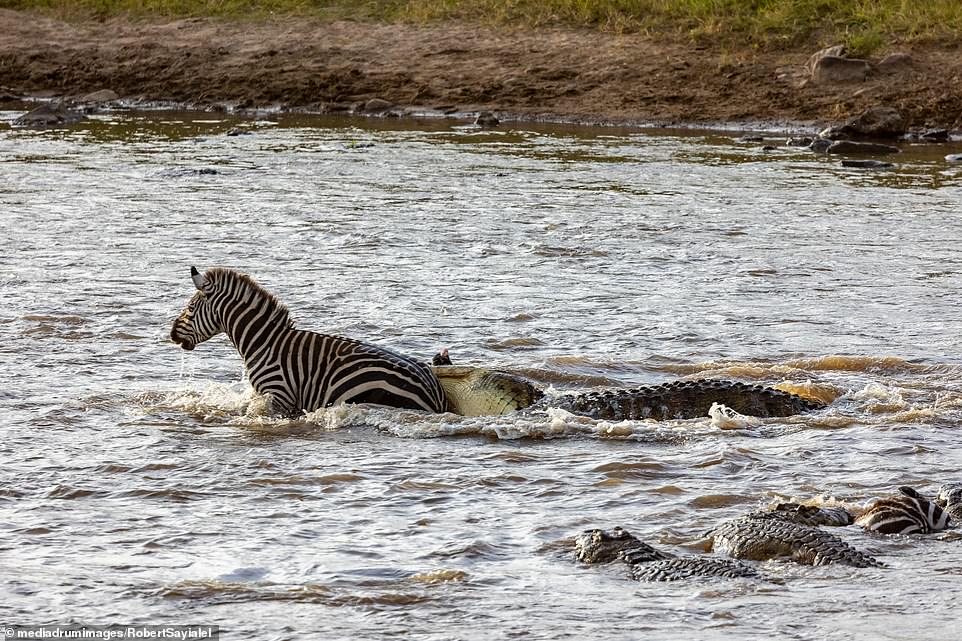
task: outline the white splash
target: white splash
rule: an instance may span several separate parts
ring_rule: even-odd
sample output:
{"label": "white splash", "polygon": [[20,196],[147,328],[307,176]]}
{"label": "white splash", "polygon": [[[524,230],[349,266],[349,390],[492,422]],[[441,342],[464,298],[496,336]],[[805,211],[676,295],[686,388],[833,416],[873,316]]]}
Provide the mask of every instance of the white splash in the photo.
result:
{"label": "white splash", "polygon": [[871,413],[889,413],[904,410],[909,407],[909,403],[904,399],[901,388],[886,386],[876,382],[870,382],[861,390],[850,392],[843,397],[857,402]]}
{"label": "white splash", "polygon": [[401,438],[434,438],[450,436],[481,436],[500,440],[547,439],[581,436],[603,439],[644,440],[676,440],[704,430],[746,428],[757,424],[757,419],[742,416],[722,406],[714,407],[711,419],[678,421],[627,420],[613,421],[596,419],[574,414],[558,408],[549,408],[544,412],[520,412],[503,416],[465,417],[449,413],[436,414],[371,405],[343,405],[315,410],[293,419],[272,415],[270,396],[256,393],[247,380],[230,383],[207,382],[198,387],[173,391],[140,400],[141,409],[147,413],[169,410],[181,412],[205,423],[217,423],[254,430],[283,431],[294,425],[309,425],[326,432],[357,426],[367,426]]}
{"label": "white splash", "polygon": [[257,394],[248,382],[240,381],[233,383],[207,383],[203,388],[172,391],[160,398],[158,405],[163,408],[180,410],[190,415],[206,419],[244,417],[265,417],[271,415],[271,397]]}
{"label": "white splash", "polygon": [[725,405],[713,402],[709,410],[708,414],[711,420],[711,425],[716,428],[725,430],[740,429],[748,429],[758,425],[762,422],[756,417],[743,415],[730,408]]}
{"label": "white splash", "polygon": [[680,433],[685,433],[690,427],[681,427],[670,422],[636,421],[629,420],[613,422],[575,415],[558,408],[550,408],[544,413],[519,413],[502,416],[466,417],[451,414],[427,414],[411,411],[369,407],[363,421],[387,433],[404,438],[433,438],[447,436],[482,436],[504,440],[515,440],[528,438],[549,439],[576,436],[633,440],[677,439]]}

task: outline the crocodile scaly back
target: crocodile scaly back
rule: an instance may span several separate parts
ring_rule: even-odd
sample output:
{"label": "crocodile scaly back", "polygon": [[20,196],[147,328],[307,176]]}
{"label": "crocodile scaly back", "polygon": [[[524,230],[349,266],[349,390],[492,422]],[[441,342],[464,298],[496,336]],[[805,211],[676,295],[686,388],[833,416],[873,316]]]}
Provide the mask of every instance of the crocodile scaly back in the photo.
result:
{"label": "crocodile scaly back", "polygon": [[780,518],[759,518],[749,515],[728,521],[708,534],[713,540],[713,546],[716,551],[722,551],[735,558],[754,560],[765,560],[782,557],[804,564],[816,565],[839,563],[856,567],[885,567],[880,562],[853,547],[834,534],[815,527],[799,524]]}
{"label": "crocodile scaly back", "polygon": [[823,408],[823,403],[769,387],[746,384],[742,382],[706,379],[693,381],[676,381],[658,385],[633,388],[615,388],[580,394],[566,395],[551,401],[550,405],[577,414],[605,420],[645,419],[662,420],[707,417],[713,403],[723,404],[740,414],[765,418],[789,416]]}
{"label": "crocodile scaly back", "polygon": [[632,577],[640,581],[672,581],[695,577],[709,577],[730,578],[758,576],[753,568],[733,560],[707,557],[677,557],[670,553],[659,550],[643,542],[623,528],[617,527],[609,531],[598,529],[587,530],[575,539],[576,558],[583,563],[607,563],[618,559],[626,564]]}
{"label": "crocodile scaly back", "polygon": [[752,568],[735,560],[704,557],[682,557],[633,565],[629,561],[628,554],[625,554],[625,561],[629,563],[631,576],[635,579],[641,581],[670,581],[681,580],[694,577],[716,577],[723,578],[756,577],[758,573]]}

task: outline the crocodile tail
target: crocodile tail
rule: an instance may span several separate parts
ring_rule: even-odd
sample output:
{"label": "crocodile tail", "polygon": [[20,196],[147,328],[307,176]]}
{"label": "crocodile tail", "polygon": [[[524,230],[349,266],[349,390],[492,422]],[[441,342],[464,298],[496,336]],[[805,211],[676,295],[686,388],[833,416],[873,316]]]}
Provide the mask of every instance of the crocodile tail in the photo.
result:
{"label": "crocodile tail", "polygon": [[690,381],[677,381],[657,385],[632,388],[617,388],[561,397],[550,404],[572,413],[605,420],[646,419],[662,420],[707,417],[713,403],[723,404],[740,414],[765,418],[789,416],[823,408],[823,403],[769,387],[732,381],[706,379]]}

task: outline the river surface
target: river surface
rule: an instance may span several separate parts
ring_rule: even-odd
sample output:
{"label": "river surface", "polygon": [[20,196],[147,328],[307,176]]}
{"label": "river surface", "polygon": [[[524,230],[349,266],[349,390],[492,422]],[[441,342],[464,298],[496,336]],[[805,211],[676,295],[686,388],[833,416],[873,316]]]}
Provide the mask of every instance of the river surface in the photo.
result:
{"label": "river surface", "polygon": [[[210,624],[231,639],[745,639],[959,639],[962,549],[958,534],[876,537],[850,526],[836,532],[886,563],[887,568],[807,567],[785,562],[757,563],[766,579],[634,583],[619,566],[580,566],[571,555],[571,539],[585,528],[622,526],[668,552],[702,555],[701,534],[730,517],[786,499],[859,507],[906,484],[932,494],[943,481],[962,481],[962,167],[942,160],[960,146],[907,146],[891,171],[843,169],[837,159],[782,145],[784,137],[744,143],[737,133],[573,128],[511,124],[489,131],[450,121],[347,120],[296,116],[254,121],[219,114],[125,113],[102,115],[70,128],[44,131],[11,129],[16,112],[0,112],[0,456],[0,622],[25,624]],[[288,305],[299,327],[364,339],[426,360],[446,346],[457,363],[495,366],[528,376],[552,392],[708,376],[769,384],[832,401],[828,409],[810,415],[771,420],[595,421],[555,411],[542,415],[470,418],[367,407],[333,407],[294,421],[271,417],[245,381],[240,359],[224,336],[184,352],[168,340],[170,324],[192,293],[189,267],[230,266],[248,273]]]}

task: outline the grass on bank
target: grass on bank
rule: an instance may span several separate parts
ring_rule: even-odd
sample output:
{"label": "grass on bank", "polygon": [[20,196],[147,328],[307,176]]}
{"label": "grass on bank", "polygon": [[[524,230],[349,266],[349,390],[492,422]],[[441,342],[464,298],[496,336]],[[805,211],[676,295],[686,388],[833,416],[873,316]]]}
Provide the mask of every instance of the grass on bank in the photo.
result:
{"label": "grass on bank", "polygon": [[447,19],[468,20],[485,24],[527,26],[570,26],[622,31],[681,34],[698,39],[715,39],[726,43],[768,47],[817,41],[846,43],[855,53],[867,53],[892,40],[933,42],[954,40],[962,36],[962,0],[0,0],[0,7],[22,10],[37,10],[68,18],[106,18],[119,15],[174,17],[210,16],[237,19],[259,19],[273,15],[339,19],[428,22]]}

